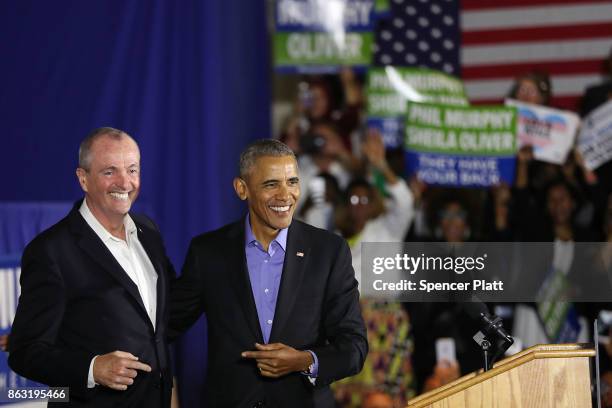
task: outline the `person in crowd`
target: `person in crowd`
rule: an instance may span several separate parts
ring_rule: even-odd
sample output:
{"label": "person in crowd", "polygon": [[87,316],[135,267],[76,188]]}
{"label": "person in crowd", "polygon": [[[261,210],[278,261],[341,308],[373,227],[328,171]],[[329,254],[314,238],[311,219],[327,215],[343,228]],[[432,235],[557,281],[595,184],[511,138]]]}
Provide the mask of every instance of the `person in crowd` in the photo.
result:
{"label": "person in crowd", "polygon": [[501,183],[488,189],[486,213],[488,219],[494,220],[485,224],[485,236],[489,241],[498,242],[510,242],[514,240],[512,228],[512,217],[515,215],[512,210],[512,188],[505,183]]}
{"label": "person in crowd", "polygon": [[414,216],[413,194],[404,179],[396,175],[391,169],[385,157],[385,150],[381,135],[374,133],[369,133],[362,146],[362,152],[372,170],[378,173],[384,181],[383,189],[390,198],[384,201],[379,190],[366,179],[355,179],[348,185],[344,198],[344,203],[338,209],[336,220],[336,227],[349,244],[353,258],[353,265],[359,282],[361,278],[361,242],[401,242],[407,231]]}
{"label": "person in crowd", "polygon": [[26,247],[22,258],[21,293],[9,343],[9,365],[17,373],[32,380],[55,387],[69,387],[70,402],[49,406],[76,407],[169,407],[172,385],[170,356],[166,341],[168,289],[175,271],[168,259],[157,227],[149,218],[131,213],[130,208],[140,191],[140,152],[137,144],[126,132],[106,127],[95,130],[82,141],[79,150],[79,164],[75,174],[86,197],[77,202],[66,218],[40,234]]}
{"label": "person in crowd", "polygon": [[[586,241],[597,238],[588,221],[577,224],[577,216],[580,206],[579,191],[576,187],[580,188],[578,182],[569,182],[563,172],[549,175],[550,180],[539,188],[543,193],[541,197],[534,191],[535,187],[529,189],[529,162],[533,160],[533,155],[531,149],[521,149],[518,156],[516,186],[513,195],[515,212],[521,216],[517,219],[518,226],[515,239],[531,241],[550,241],[557,239],[564,241]],[[592,183],[596,183],[596,179],[587,176]],[[594,186],[591,191],[596,191]]]}
{"label": "person in crowd", "polygon": [[547,73],[539,71],[531,71],[517,77],[513,85],[508,94],[508,97],[523,102],[540,105],[549,106],[551,101],[552,93],[552,88],[550,79]]}
{"label": "person in crowd", "polygon": [[[599,177],[596,173],[587,169],[580,154],[577,149],[573,149],[563,165],[535,162],[531,146],[525,146],[518,151],[515,184],[511,193],[515,218],[522,214],[528,217],[535,213],[543,213],[548,204],[547,190],[553,183],[563,180],[572,192],[575,208],[573,221],[576,227],[585,230],[597,228],[596,226],[601,224],[601,216],[605,199],[606,190]],[[533,240],[522,236],[523,231],[529,236],[529,224],[514,231],[519,234],[514,239],[525,240]],[[526,218],[522,216],[514,221],[520,223]]]}
{"label": "person in crowd", "polygon": [[[598,236],[592,229],[582,227],[576,224],[576,201],[571,184],[562,178],[549,184],[545,190],[546,198],[546,206],[543,217],[523,212],[523,222],[520,227],[523,240],[529,241],[552,242],[549,267],[546,277],[557,275],[562,276],[578,291],[584,282],[594,278],[594,271],[581,269],[574,266],[583,252],[576,249],[576,242],[590,242],[598,240]],[[546,303],[555,305],[555,300],[546,299],[536,304],[518,304],[515,311],[513,334],[520,339],[525,348],[540,343],[577,342],[588,342],[590,327],[589,321],[597,315],[594,306],[582,303],[570,303],[560,322],[562,326],[548,325],[548,314],[542,315],[546,309],[542,307]],[[517,202],[523,201],[527,198],[519,196]]]}
{"label": "person in crowd", "polygon": [[307,120],[313,125],[322,122],[332,122],[336,127],[343,143],[350,149],[351,143],[351,134],[359,126],[364,97],[363,95],[362,86],[353,69],[346,67],[339,72],[339,77],[342,88],[343,100],[343,104],[339,105],[334,97],[330,81],[323,79],[314,79],[309,82],[306,95],[309,91],[310,101],[307,96],[302,96],[302,103]]}
{"label": "person in crowd", "polygon": [[[533,150],[531,146],[523,146],[518,153],[517,168],[517,177],[516,184],[518,188],[522,188],[529,183],[528,187],[536,191],[541,191],[541,189],[553,180],[558,178],[562,175],[564,170],[562,166],[550,163],[533,160]],[[516,78],[508,96],[519,101],[538,105],[549,106],[552,100],[553,92],[549,75],[543,71],[532,70]],[[568,165],[571,168],[571,159]],[[537,194],[530,194],[535,197]],[[540,202],[544,201],[540,197]]]}
{"label": "person in crowd", "polygon": [[351,178],[352,174],[358,170],[360,166],[359,162],[342,142],[335,126],[332,122],[320,122],[311,126],[311,131],[300,139],[301,146],[300,149],[301,153],[298,157],[298,164],[300,171],[303,192],[298,203],[298,211],[300,211],[306,199],[311,193],[311,181],[321,173],[327,173],[335,178],[340,188],[344,190]]}
{"label": "person in crowd", "polygon": [[360,126],[364,105],[363,85],[352,68],[346,67],[341,69],[338,77],[341,88],[342,103],[339,103],[333,88],[336,78],[328,76],[324,77],[312,77],[300,82],[298,86],[297,99],[295,103],[294,111],[286,121],[280,139],[289,145],[295,153],[300,153],[299,139],[310,132],[312,127],[319,123],[332,123],[345,147],[350,150],[352,145],[353,133]]}
{"label": "person in crowd", "polygon": [[341,204],[342,194],[337,179],[329,173],[322,173],[310,179],[308,188],[309,194],[303,205],[299,210],[298,219],[316,227],[332,231],[335,229],[334,216],[336,207]]}
{"label": "person in crowd", "polygon": [[[413,326],[414,344],[413,362],[418,391],[427,391],[446,384],[456,379],[460,376],[482,368],[482,361],[480,350],[472,338],[476,331],[472,325],[466,324],[457,325],[458,321],[467,322],[469,319],[460,303],[439,302],[406,303]],[[431,207],[434,212],[432,229],[436,241],[458,244],[471,240],[473,235],[473,213],[470,209],[467,196],[460,191],[448,191],[438,195]],[[449,339],[454,343],[456,355],[454,361],[440,360],[436,354],[436,342],[440,339]]]}
{"label": "person in crowd", "polygon": [[436,239],[446,242],[453,243],[461,243],[469,240],[472,234],[470,214],[464,201],[458,196],[450,195],[444,199],[444,206],[438,211],[435,232]]}
{"label": "person in crowd", "polygon": [[293,152],[278,140],[267,139],[255,142],[246,148],[240,156],[239,173],[233,183],[237,196],[248,204],[248,213],[241,220],[195,238],[191,242],[181,276],[172,286],[169,328],[173,337],[183,332],[205,312],[208,324],[209,361],[205,395],[209,407],[333,407],[333,397],[328,384],[342,378],[356,374],[361,370],[368,351],[365,328],[361,315],[357,285],[351,263],[350,251],[345,241],[333,233],[312,227],[292,218],[301,192],[297,162]]}
{"label": "person in crowd", "polygon": [[581,101],[580,110],[580,116],[585,117],[590,113],[597,108],[612,99],[612,49],[611,47],[609,57],[604,61],[603,68],[605,75],[605,79],[603,83],[588,87]]}
{"label": "person in crowd", "polygon": [[596,240],[595,233],[591,230],[576,225],[575,216],[577,207],[576,196],[572,187],[565,179],[560,179],[553,182],[547,187],[546,192],[547,201],[546,206],[546,211],[545,228],[541,230],[541,241],[550,241],[554,240],[569,241],[592,241]]}
{"label": "person in crowd", "polygon": [[[382,188],[388,195],[388,199],[383,199],[381,191],[375,186],[364,178],[354,179],[346,189],[343,203],[337,208],[336,225],[337,229],[348,242],[353,256],[353,267],[360,284],[363,280],[361,267],[362,243],[373,242],[401,242],[409,227],[413,217],[413,194],[405,181],[391,170],[386,158],[382,138],[377,133],[370,133],[363,144],[362,151],[372,171],[378,173],[384,181]],[[346,407],[366,406],[366,394],[374,390],[383,390],[387,392],[396,406],[404,406],[408,398],[414,394],[412,370],[410,360],[412,345],[410,330],[410,321],[406,312],[398,302],[380,302],[361,296],[361,303],[364,317],[368,330],[368,339],[370,346],[370,352],[361,374],[343,381],[335,386],[336,398],[340,405]]]}

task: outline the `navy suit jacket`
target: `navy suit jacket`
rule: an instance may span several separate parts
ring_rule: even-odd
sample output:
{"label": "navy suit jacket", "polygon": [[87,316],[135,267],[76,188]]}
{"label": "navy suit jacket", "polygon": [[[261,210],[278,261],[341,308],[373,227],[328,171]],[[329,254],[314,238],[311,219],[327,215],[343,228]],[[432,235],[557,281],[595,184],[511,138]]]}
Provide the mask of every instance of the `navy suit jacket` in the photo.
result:
{"label": "navy suit jacket", "polygon": [[334,407],[333,396],[328,386],[331,382],[357,373],[361,370],[368,348],[365,328],[361,314],[358,291],[348,246],[343,238],[293,219],[289,228],[283,270],[269,343],[280,342],[300,350],[313,350],[318,357],[319,369],[315,387],[302,373],[292,373],[277,379],[265,378],[259,374],[254,360],[241,358],[241,352],[254,349],[255,342],[264,343],[246,264],[244,223],[243,219],[220,229],[198,236],[192,240],[181,276],[173,285],[171,292],[171,313],[169,327],[170,335],[177,335],[187,329],[204,311],[208,324],[208,369],[206,385],[207,407]]}
{"label": "navy suit jacket", "polygon": [[[70,387],[70,404],[58,403],[59,407],[149,407],[168,406],[172,384],[169,353],[166,340],[167,310],[167,294],[174,271],[168,259],[159,233],[154,223],[146,217],[131,215],[137,227],[138,238],[157,272],[157,314],[155,331],[148,316],[136,286],[100,239],[79,213],[80,201],[64,219],[39,235],[27,246],[22,257],[21,294],[9,342],[9,365],[16,372],[35,381],[57,387]],[[90,389],[86,386],[91,358],[117,350],[129,352],[153,368],[151,373],[139,371],[134,383],[125,391],[116,391],[100,386]]]}

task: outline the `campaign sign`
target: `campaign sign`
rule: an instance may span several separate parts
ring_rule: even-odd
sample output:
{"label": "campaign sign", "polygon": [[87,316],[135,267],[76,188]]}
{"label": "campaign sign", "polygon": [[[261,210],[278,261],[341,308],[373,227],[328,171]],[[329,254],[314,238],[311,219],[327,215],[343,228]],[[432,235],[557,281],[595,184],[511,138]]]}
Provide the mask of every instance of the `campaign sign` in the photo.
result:
{"label": "campaign sign", "polygon": [[391,14],[390,4],[390,0],[375,0],[374,8],[375,16],[376,18],[381,19],[387,17]]}
{"label": "campaign sign", "polygon": [[535,159],[555,164],[562,164],[566,161],[568,154],[572,147],[580,121],[579,117],[573,112],[555,109],[539,105],[530,104],[510,99],[506,99],[505,105],[517,107],[518,118],[517,133],[519,148],[526,145],[532,145]]}
{"label": "campaign sign", "polygon": [[612,159],[612,101],[609,101],[588,115],[583,121],[578,138],[578,150],[583,156],[585,167],[590,170],[594,170]]}
{"label": "campaign sign", "polygon": [[405,145],[408,173],[414,174],[427,184],[454,187],[486,187],[504,182],[508,184],[513,184],[517,148],[516,133],[516,108],[499,106],[483,107],[465,107],[413,102],[408,104],[406,118],[406,130]]}
{"label": "campaign sign", "polygon": [[336,72],[343,66],[352,66],[358,68],[364,68],[370,64],[372,59],[373,31],[373,24],[376,15],[375,6],[384,8],[384,4],[375,5],[375,0],[335,0],[331,1],[311,0],[275,0],[275,29],[273,44],[275,66],[277,70],[284,72],[311,73],[329,73]]}
{"label": "campaign sign", "polygon": [[[0,255],[0,335],[10,334],[10,330],[16,310],[19,295],[20,255]],[[41,385],[26,379],[16,374],[9,368],[7,360],[7,353],[0,351],[0,394],[7,391],[9,388],[26,387],[41,387]],[[1,401],[0,405],[4,405]]]}
{"label": "campaign sign", "polygon": [[368,70],[367,85],[367,123],[368,127],[377,129],[381,134],[387,148],[402,147],[404,138],[404,119],[407,108],[407,102],[430,102],[454,105],[467,106],[468,102],[462,82],[458,79],[439,71],[423,68],[396,67],[388,66],[386,67],[373,67]]}

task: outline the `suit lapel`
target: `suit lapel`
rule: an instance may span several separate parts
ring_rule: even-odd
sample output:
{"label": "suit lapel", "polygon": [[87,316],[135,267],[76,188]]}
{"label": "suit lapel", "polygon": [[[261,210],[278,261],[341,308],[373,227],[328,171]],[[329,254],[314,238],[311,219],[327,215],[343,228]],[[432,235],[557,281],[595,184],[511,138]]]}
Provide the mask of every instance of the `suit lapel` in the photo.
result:
{"label": "suit lapel", "polygon": [[73,232],[79,235],[78,240],[78,244],[91,258],[95,262],[114,277],[126,290],[135,300],[143,313],[147,316],[147,321],[150,321],[136,284],[132,281],[108,249],[96,234],[87,224],[78,211],[76,205],[70,214],[70,220]]}
{"label": "suit lapel", "polygon": [[270,338],[270,344],[279,341],[282,332],[290,316],[302,282],[306,264],[309,254],[309,247],[304,238],[301,226],[298,222],[293,221],[289,229],[288,233],[285,257],[279,292],[275,310],[274,320]]}
{"label": "suit lapel", "polygon": [[166,291],[166,282],[163,265],[158,256],[160,254],[164,254],[162,248],[157,248],[157,246],[151,239],[150,233],[145,233],[143,228],[141,228],[137,223],[138,238],[151,262],[158,277],[156,287],[157,300],[156,315],[156,331],[159,327],[162,316],[161,312],[165,309],[165,303],[166,299],[165,295]]}
{"label": "suit lapel", "polygon": [[229,231],[229,235],[226,259],[232,287],[233,287],[249,328],[259,343],[263,343],[263,335],[261,329],[247,267],[245,250],[244,217],[242,220],[234,224],[233,228]]}

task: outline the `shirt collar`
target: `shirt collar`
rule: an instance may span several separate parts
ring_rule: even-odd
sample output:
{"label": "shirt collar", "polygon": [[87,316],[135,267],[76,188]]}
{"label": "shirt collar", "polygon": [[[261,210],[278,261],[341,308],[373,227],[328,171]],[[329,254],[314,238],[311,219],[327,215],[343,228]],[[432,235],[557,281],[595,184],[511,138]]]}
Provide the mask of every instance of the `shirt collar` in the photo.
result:
{"label": "shirt collar", "polygon": [[[86,199],[84,199],[79,209],[80,214],[81,214],[87,223],[102,240],[105,241],[109,240],[120,241],[120,239],[112,235],[98,220],[93,214],[86,203]],[[130,237],[136,232],[137,228],[134,222],[130,216],[127,213],[124,218],[124,225],[126,232],[126,237]]]}
{"label": "shirt collar", "polygon": [[[245,219],[245,245],[247,246],[252,243],[257,242],[257,240],[252,231],[250,223],[250,216],[248,213]],[[281,229],[275,238],[272,242],[276,241],[285,252],[286,248],[288,228],[283,228],[285,229]]]}

